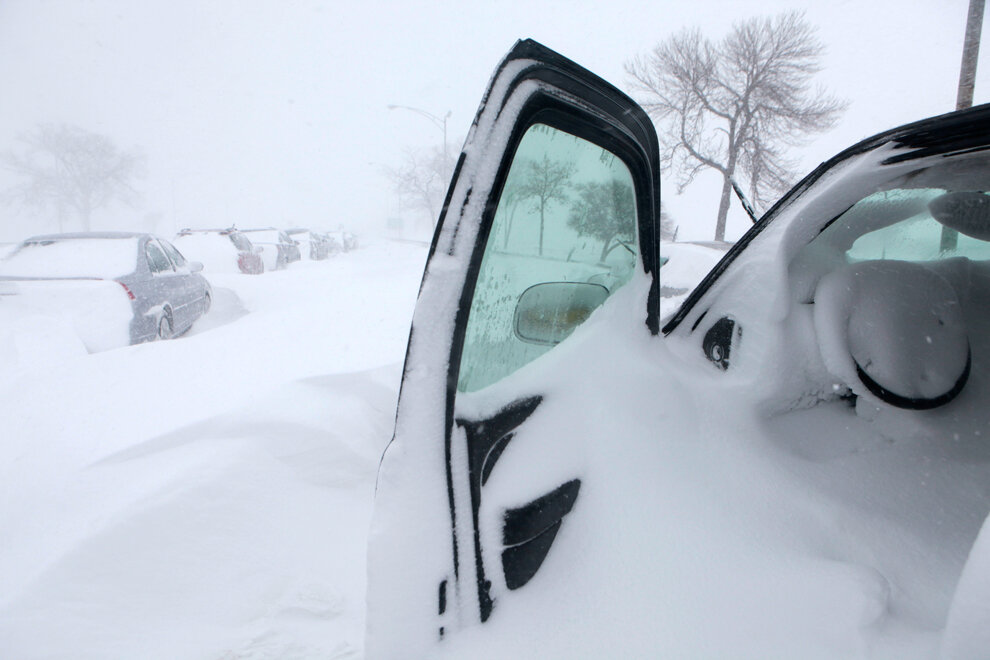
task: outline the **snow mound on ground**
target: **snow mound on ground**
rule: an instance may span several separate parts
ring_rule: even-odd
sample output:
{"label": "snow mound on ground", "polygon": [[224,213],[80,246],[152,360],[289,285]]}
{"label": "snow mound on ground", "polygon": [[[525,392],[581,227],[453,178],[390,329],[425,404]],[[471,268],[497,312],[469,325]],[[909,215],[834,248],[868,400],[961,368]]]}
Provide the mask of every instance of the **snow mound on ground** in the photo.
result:
{"label": "snow mound on ground", "polygon": [[947,660],[980,660],[986,657],[990,644],[990,519],[988,517],[974,545],[962,574],[950,611],[942,644],[942,659]]}
{"label": "snow mound on ground", "polygon": [[[363,592],[363,573],[351,568],[363,564],[363,543],[340,543],[339,535],[364,537],[378,457],[389,436],[394,395],[395,366],[389,370],[309,379],[284,386],[239,409],[149,440],[74,470],[60,486],[61,496],[100,497],[101,505],[84,510],[84,528],[30,584],[22,595],[4,604],[0,625],[1,645],[17,658],[194,657],[266,657],[293,652],[309,657],[331,657],[359,650],[363,624],[362,603],[351,601]],[[71,638],[75,651],[65,656],[65,642]]]}

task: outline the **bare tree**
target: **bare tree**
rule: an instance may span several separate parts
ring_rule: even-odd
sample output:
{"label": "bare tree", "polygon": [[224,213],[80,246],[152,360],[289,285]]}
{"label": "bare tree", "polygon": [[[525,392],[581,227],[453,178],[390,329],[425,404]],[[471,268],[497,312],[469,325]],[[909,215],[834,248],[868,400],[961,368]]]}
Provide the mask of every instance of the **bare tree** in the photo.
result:
{"label": "bare tree", "polygon": [[66,212],[74,212],[85,232],[91,229],[92,213],[117,201],[132,205],[139,197],[132,183],[144,174],[144,157],[137,149],[123,151],[117,148],[108,137],[66,124],[41,124],[33,131],[22,134],[18,140],[19,149],[0,152],[0,164],[22,180],[4,192],[2,199],[9,203],[19,203],[42,210],[53,209],[57,212],[60,232],[63,228]]}
{"label": "bare tree", "polygon": [[403,164],[397,168],[389,168],[387,172],[403,205],[408,209],[425,214],[434,225],[438,218],[443,199],[445,185],[442,150],[409,149],[405,151]]}
{"label": "bare tree", "polygon": [[574,172],[574,163],[554,161],[545,154],[541,160],[532,160],[526,163],[520,183],[515,189],[515,194],[520,201],[531,200],[531,209],[540,213],[539,255],[543,254],[545,214],[555,203],[567,201],[569,188],[571,188],[570,179]]}
{"label": "bare tree", "polygon": [[602,245],[599,261],[604,262],[611,251],[623,244],[634,240],[634,227],[635,211],[633,190],[630,184],[617,179],[612,179],[605,182],[589,182],[575,185],[577,195],[571,205],[571,213],[568,223],[578,234],[592,237],[600,241]]}
{"label": "bare tree", "polygon": [[403,163],[399,167],[386,169],[386,175],[390,178],[403,205],[409,210],[423,214],[428,217],[432,227],[437,222],[444,198],[452,176],[451,165],[455,159],[444,153],[444,148],[440,146],[430,148],[406,150]]}
{"label": "bare tree", "polygon": [[714,238],[723,241],[732,183],[739,171],[746,175],[753,204],[764,208],[771,195],[784,191],[790,184],[794,163],[785,157],[785,147],[800,144],[805,136],[831,128],[846,104],[809,85],[814,74],[818,72],[823,46],[800,13],[788,13],[771,18],[752,19],[737,24],[721,42],[711,42],[696,29],[684,31],[659,44],[648,56],[636,58],[625,65],[635,93],[639,93],[642,105],[658,123],[658,131],[663,147],[662,160],[665,171],[678,170],[677,191],[682,192],[702,169],[713,169],[722,174],[723,182]]}

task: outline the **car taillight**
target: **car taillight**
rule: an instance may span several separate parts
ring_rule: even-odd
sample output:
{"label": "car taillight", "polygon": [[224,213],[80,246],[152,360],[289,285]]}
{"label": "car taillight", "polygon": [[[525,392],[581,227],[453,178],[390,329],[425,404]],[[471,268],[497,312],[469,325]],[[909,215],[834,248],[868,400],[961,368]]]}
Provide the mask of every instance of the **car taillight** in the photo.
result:
{"label": "car taillight", "polygon": [[130,300],[135,300],[136,298],[132,291],[128,287],[124,282],[118,281],[118,282],[122,287]]}

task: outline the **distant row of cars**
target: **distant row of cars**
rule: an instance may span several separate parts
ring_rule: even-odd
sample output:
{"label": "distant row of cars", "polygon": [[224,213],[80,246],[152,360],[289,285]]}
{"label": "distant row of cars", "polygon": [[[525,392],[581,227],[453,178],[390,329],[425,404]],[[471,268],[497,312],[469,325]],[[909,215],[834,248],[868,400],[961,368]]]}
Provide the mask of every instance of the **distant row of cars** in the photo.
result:
{"label": "distant row of cars", "polygon": [[260,274],[267,270],[280,270],[301,259],[324,260],[337,253],[349,251],[357,246],[356,236],[347,231],[323,232],[305,228],[296,228],[285,230],[273,228],[243,229],[231,227],[222,229],[182,229],[175,239],[176,245],[193,257],[203,262],[208,272],[239,272],[247,274]]}
{"label": "distant row of cars", "polygon": [[172,242],[149,233],[111,232],[68,233],[36,236],[25,240],[0,259],[0,327],[29,316],[49,318],[54,323],[67,322],[89,352],[182,335],[210,309],[214,297],[211,285],[203,274],[237,273],[258,274],[287,267],[289,263],[302,259],[323,260],[336,253],[356,248],[356,239],[347,232],[322,233],[306,229],[283,230],[271,228],[249,230],[229,229],[182,230]]}

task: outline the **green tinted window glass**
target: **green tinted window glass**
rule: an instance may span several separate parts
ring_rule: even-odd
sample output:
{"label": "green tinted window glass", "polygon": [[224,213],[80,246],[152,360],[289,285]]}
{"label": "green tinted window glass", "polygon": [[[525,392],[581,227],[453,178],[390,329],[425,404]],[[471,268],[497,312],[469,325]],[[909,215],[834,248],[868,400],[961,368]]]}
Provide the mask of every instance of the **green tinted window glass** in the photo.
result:
{"label": "green tinted window glass", "polygon": [[[514,156],[493,221],[471,305],[458,380],[459,391],[474,391],[496,382],[549,350],[590,314],[588,301],[600,302],[630,279],[638,262],[637,218],[633,182],[627,166],[615,155],[586,140],[543,124],[535,124],[526,131]],[[555,282],[531,292],[519,304],[526,290]],[[527,330],[518,332],[521,322]]]}
{"label": "green tinted window glass", "polygon": [[[938,188],[920,188],[916,189],[894,189],[875,193],[859,201],[822,234],[827,240],[831,235],[845,232],[856,236],[846,253],[847,260],[851,262],[879,259],[889,259],[913,261],[932,261],[954,257],[965,257],[977,260],[990,260],[990,242],[976,237],[956,233],[948,245],[942,239],[948,228],[933,216],[932,208],[938,208],[939,200],[948,194],[946,190]],[[858,226],[861,233],[854,233]],[[979,233],[988,231],[982,228]]]}

